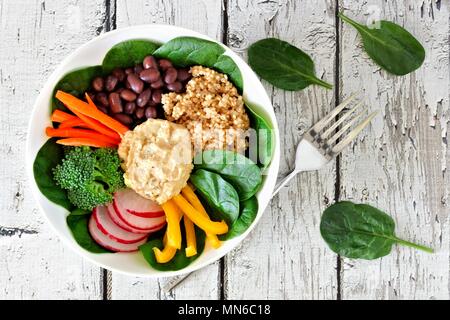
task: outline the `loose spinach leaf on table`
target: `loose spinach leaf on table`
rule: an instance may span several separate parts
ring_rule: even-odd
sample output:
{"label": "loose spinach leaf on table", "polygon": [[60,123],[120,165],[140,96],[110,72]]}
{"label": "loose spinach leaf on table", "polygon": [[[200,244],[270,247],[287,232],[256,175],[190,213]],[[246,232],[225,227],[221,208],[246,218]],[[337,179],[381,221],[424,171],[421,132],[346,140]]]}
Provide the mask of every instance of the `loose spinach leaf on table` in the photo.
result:
{"label": "loose spinach leaf on table", "polygon": [[110,49],[105,56],[102,63],[103,70],[105,74],[109,74],[115,68],[126,68],[141,63],[146,56],[153,54],[155,50],[160,46],[153,42],[146,40],[129,40],[117,44]]}
{"label": "loose spinach leaf on table", "polygon": [[34,161],[33,170],[35,180],[39,189],[47,199],[63,207],[70,211],[73,207],[68,199],[66,191],[59,187],[54,180],[52,169],[61,161],[64,156],[63,146],[56,144],[56,139],[53,138],[48,140],[39,150]]}
{"label": "loose spinach leaf on table", "polygon": [[229,226],[235,222],[239,215],[239,197],[237,192],[232,185],[225,180],[218,174],[208,171],[202,169],[198,169],[193,172],[190,177],[190,181],[195,187],[197,191],[206,202],[210,208],[214,210],[214,213],[220,215],[220,218],[225,220]]}
{"label": "loose spinach leaf on table", "polygon": [[60,101],[55,98],[55,94],[58,89],[78,97],[82,97],[89,88],[94,77],[102,75],[102,66],[91,66],[93,67],[88,67],[71,72],[65,75],[56,85],[53,92],[52,99],[52,111],[56,109],[60,109],[66,111],[67,109]]}
{"label": "loose spinach leaf on table", "polygon": [[155,56],[159,58],[166,58],[176,65],[182,67],[194,65],[202,65],[208,67],[212,67],[217,61],[220,55],[225,51],[223,47],[216,43],[208,40],[192,37],[178,37],[167,42],[157,49],[154,53]]}
{"label": "loose spinach leaf on table", "polygon": [[88,229],[88,225],[91,214],[91,211],[81,210],[77,209],[72,213],[67,216],[66,221],[76,241],[81,247],[90,252],[95,253],[106,253],[110,252],[97,244],[91,236]]}
{"label": "loose spinach leaf on table", "polygon": [[331,90],[332,85],[316,77],[314,69],[314,63],[310,57],[303,51],[287,42],[273,38],[268,38],[256,42],[249,47],[248,52],[248,62],[251,67],[259,76],[273,85],[279,88],[287,90],[301,90],[312,84],[316,84]]}
{"label": "loose spinach leaf on table", "polygon": [[357,204],[347,201],[343,201],[334,204],[327,208],[324,212],[321,219],[320,230],[322,236],[330,248],[336,253],[349,258],[371,259],[375,259],[386,255],[390,253],[392,245],[396,243],[422,250],[431,253],[432,249],[400,239],[395,236],[395,224],[392,218],[382,211],[369,205],[363,204]]}
{"label": "loose spinach leaf on table", "polygon": [[219,150],[208,150],[196,155],[194,162],[196,169],[203,169],[217,173],[235,188],[239,196],[239,200],[242,201],[249,199],[258,191],[262,181],[261,170],[254,162],[242,155],[231,151]]}
{"label": "loose spinach leaf on table", "polygon": [[250,145],[249,152],[250,152],[249,157],[251,159],[256,159],[262,170],[266,169],[269,165],[273,156],[275,141],[274,131],[272,125],[262,116],[255,111],[255,107],[248,103],[246,103],[246,109],[249,115],[250,121],[250,127],[256,131],[256,140],[257,145],[255,146]]}
{"label": "loose spinach leaf on table", "polygon": [[255,219],[257,215],[258,211],[258,201],[256,197],[252,195],[252,197],[240,203],[240,208],[241,208],[239,217],[231,226],[229,230],[226,234],[218,236],[220,239],[224,241],[238,236],[244,233],[248,229]]}
{"label": "loose spinach leaf on table", "polygon": [[[200,256],[204,249],[205,243],[205,234],[202,230],[195,226],[196,239],[197,251],[197,255],[191,257],[187,257],[185,252],[186,244],[185,236],[183,236],[182,242],[181,249],[177,251],[175,255],[169,262],[165,263],[158,263],[155,256],[152,248],[156,247],[162,250],[163,248],[163,244],[162,235],[158,235],[157,237],[151,237],[148,242],[138,248],[150,266],[157,270],[164,271],[172,271],[179,270],[184,268],[190,264]],[[183,223],[181,223],[181,231],[182,235],[185,235]]]}
{"label": "loose spinach leaf on table", "polygon": [[405,29],[394,23],[387,21],[379,21],[379,27],[370,28],[364,25],[360,24],[340,13],[339,17],[344,21],[354,27],[361,35],[365,50],[370,57],[381,67],[391,73],[397,75],[404,75],[413,71],[421,66],[425,57],[425,50],[419,41]]}

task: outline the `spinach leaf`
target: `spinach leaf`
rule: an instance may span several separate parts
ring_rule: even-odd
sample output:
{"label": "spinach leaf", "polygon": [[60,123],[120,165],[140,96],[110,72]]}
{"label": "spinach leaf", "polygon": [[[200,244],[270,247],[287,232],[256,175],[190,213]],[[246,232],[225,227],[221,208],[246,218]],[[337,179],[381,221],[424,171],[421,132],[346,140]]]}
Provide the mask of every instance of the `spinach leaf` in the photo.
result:
{"label": "spinach leaf", "polygon": [[387,71],[396,75],[404,75],[413,71],[421,66],[425,57],[425,50],[419,41],[405,29],[394,23],[387,21],[379,21],[380,28],[370,28],[358,23],[339,12],[339,17],[344,21],[354,27],[360,33],[367,54],[380,66]]}
{"label": "spinach leaf", "polygon": [[102,75],[102,66],[91,66],[93,67],[88,67],[74,71],[67,74],[58,82],[54,89],[52,97],[52,111],[56,109],[60,109],[66,111],[67,109],[60,101],[55,98],[55,94],[58,89],[78,97],[82,97],[89,88],[93,79],[97,76]]}
{"label": "spinach leaf", "polygon": [[177,37],[165,43],[154,52],[154,55],[159,58],[166,58],[176,65],[182,67],[194,65],[202,65],[208,67],[213,67],[221,54],[225,51],[223,47],[216,43],[208,40],[192,37]]}
{"label": "spinach leaf", "polygon": [[88,224],[90,217],[90,212],[88,211],[80,212],[82,211],[77,211],[68,215],[66,219],[67,224],[73,235],[75,240],[81,247],[90,252],[95,253],[106,253],[110,252],[97,244],[91,236],[88,229]]}
{"label": "spinach leaf", "polygon": [[357,204],[347,201],[342,201],[332,205],[325,210],[321,219],[320,230],[322,236],[330,248],[336,253],[349,258],[374,259],[384,256],[390,253],[392,245],[396,243],[408,246],[428,252],[433,253],[432,249],[397,238],[394,231],[395,224],[392,218],[382,211],[369,205],[363,204]]}
{"label": "spinach leaf", "polygon": [[220,215],[220,218],[225,220],[229,226],[235,222],[239,215],[239,197],[236,191],[231,184],[226,181],[218,174],[208,171],[202,169],[198,169],[190,175],[190,181],[195,187],[200,195],[207,203],[210,208],[214,210],[215,213]]}
{"label": "spinach leaf", "polygon": [[218,174],[235,188],[239,196],[239,200],[242,201],[246,200],[253,196],[258,190],[262,181],[261,170],[254,162],[242,155],[231,151],[219,150],[209,150],[201,153],[197,154],[194,160],[195,167],[198,169],[203,169],[214,172]]}
{"label": "spinach leaf", "polygon": [[218,237],[224,241],[238,236],[244,233],[248,229],[255,219],[257,215],[258,211],[258,203],[257,198],[254,196],[240,203],[241,211],[239,217],[232,225],[227,233]]}
{"label": "spinach leaf", "polygon": [[223,73],[228,75],[230,81],[235,85],[238,90],[242,93],[243,89],[243,81],[241,73],[238,67],[231,57],[225,55],[221,55],[218,59],[213,66],[216,70]]}
{"label": "spinach leaf", "polygon": [[275,139],[274,132],[273,128],[269,122],[255,111],[254,112],[254,107],[247,103],[246,107],[250,120],[250,127],[256,131],[256,146],[250,146],[250,152],[249,159],[257,159],[258,163],[262,170],[266,169],[270,163],[273,156]]}
{"label": "spinach leaf", "polygon": [[154,53],[154,52],[159,46],[158,44],[145,40],[129,40],[117,44],[110,49],[105,56],[102,63],[104,73],[107,74],[111,73],[112,70],[119,67],[124,68],[130,67],[142,62],[145,57]]}
{"label": "spinach leaf", "polygon": [[[155,269],[161,271],[166,271],[179,270],[184,268],[194,261],[200,256],[204,249],[205,243],[205,233],[199,228],[195,227],[196,238],[197,246],[197,255],[190,257],[186,257],[185,251],[186,243],[185,236],[183,236],[181,249],[177,251],[174,257],[169,262],[165,263],[158,263],[155,256],[152,248],[157,247],[162,250],[164,246],[163,245],[162,236],[154,237],[144,244],[139,247],[139,249],[142,254],[147,262]],[[181,223],[182,234],[185,235],[183,223]]]}
{"label": "spinach leaf", "polygon": [[73,207],[68,199],[66,191],[59,187],[54,180],[52,169],[60,162],[64,156],[63,146],[56,144],[56,139],[53,138],[46,141],[46,142],[39,150],[34,161],[33,168],[34,178],[39,189],[47,199],[63,207],[70,211]]}
{"label": "spinach leaf", "polygon": [[249,47],[248,52],[248,62],[251,67],[259,76],[278,88],[289,90],[300,90],[312,84],[316,84],[331,90],[332,85],[325,82],[315,76],[314,63],[310,57],[304,52],[298,48],[284,41],[273,38],[267,38],[256,42]]}

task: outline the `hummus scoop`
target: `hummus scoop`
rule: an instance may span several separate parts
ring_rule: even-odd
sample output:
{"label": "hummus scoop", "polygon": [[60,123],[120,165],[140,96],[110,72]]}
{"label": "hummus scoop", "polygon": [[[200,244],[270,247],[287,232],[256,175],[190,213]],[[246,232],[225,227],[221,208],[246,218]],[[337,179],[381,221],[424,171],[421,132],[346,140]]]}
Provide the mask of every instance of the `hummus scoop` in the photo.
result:
{"label": "hummus scoop", "polygon": [[140,195],[161,204],[180,193],[181,189],[186,185],[193,167],[192,160],[192,150],[190,132],[183,126],[166,120],[156,119],[150,119],[145,122],[135,127],[134,130],[126,132],[118,148],[118,154],[122,161],[122,167],[124,171],[124,180],[126,185]]}

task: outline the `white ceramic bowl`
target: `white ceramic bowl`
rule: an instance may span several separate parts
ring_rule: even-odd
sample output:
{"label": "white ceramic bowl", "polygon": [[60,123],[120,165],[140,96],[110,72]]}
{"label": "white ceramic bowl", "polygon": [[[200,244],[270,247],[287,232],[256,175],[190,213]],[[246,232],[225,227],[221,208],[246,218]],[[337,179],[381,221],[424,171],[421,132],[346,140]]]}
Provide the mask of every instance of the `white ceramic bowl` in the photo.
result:
{"label": "white ceramic bowl", "polygon": [[81,248],[75,241],[66,223],[67,210],[49,201],[39,190],[33,176],[33,162],[39,149],[46,142],[45,127],[50,126],[50,102],[52,93],[57,81],[70,71],[88,66],[100,65],[107,51],[116,44],[123,41],[133,39],[146,39],[160,43],[164,43],[176,37],[183,36],[193,36],[217,42],[206,36],[187,29],[166,25],[142,25],[116,30],[99,36],[80,47],[62,61],[50,77],[41,91],[34,105],[28,131],[26,157],[27,161],[27,169],[31,182],[32,192],[46,218],[55,231],[66,244],[80,255],[100,266],[107,269],[134,276],[151,277],[160,277],[184,274],[201,268],[221,258],[240,243],[255,226],[261,217],[269,201],[276,182],[278,172],[280,155],[278,126],[270,99],[256,75],[242,59],[228,48],[224,46],[227,54],[236,62],[240,69],[244,80],[244,99],[257,107],[257,112],[265,115],[272,123],[275,130],[275,147],[274,154],[262,187],[257,196],[259,204],[259,211],[253,224],[243,235],[227,241],[218,249],[214,249],[206,245],[205,250],[198,259],[182,270],[166,272],[155,270],[150,267],[139,252],[135,253],[93,254]]}

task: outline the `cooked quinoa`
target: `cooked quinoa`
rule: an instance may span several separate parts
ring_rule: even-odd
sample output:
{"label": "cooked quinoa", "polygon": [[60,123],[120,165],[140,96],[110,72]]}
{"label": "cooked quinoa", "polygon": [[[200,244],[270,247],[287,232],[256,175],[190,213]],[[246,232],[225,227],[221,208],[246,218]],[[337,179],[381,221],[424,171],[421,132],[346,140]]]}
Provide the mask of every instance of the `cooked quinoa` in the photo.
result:
{"label": "cooked quinoa", "polygon": [[247,144],[245,137],[246,131],[249,127],[249,118],[246,113],[242,96],[238,94],[237,90],[233,84],[229,81],[227,76],[208,68],[200,66],[194,66],[189,69],[193,77],[187,84],[185,93],[180,94],[172,92],[162,95],[162,102],[167,120],[175,122],[183,125],[190,131],[194,150],[219,149],[225,149],[239,151],[246,150]]}

